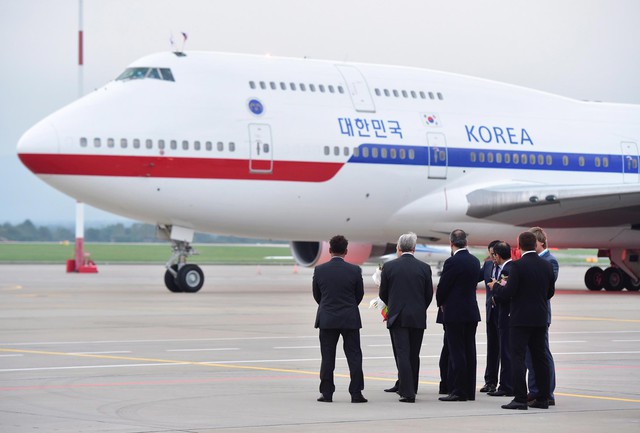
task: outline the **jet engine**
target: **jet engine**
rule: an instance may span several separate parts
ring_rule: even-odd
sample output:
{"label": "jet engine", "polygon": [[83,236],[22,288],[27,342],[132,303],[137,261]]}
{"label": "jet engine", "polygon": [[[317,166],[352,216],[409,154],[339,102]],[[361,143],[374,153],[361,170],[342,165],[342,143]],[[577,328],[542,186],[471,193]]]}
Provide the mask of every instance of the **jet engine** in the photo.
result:
{"label": "jet engine", "polygon": [[[329,261],[331,257],[329,253],[329,243],[326,241],[317,242],[307,241],[291,241],[290,246],[293,257],[300,266],[310,267],[318,265]],[[350,263],[359,265],[363,263],[370,257],[379,257],[387,253],[389,249],[389,245],[376,246],[366,243],[350,242],[348,246],[348,252],[344,259]],[[391,252],[395,246],[391,245]]]}

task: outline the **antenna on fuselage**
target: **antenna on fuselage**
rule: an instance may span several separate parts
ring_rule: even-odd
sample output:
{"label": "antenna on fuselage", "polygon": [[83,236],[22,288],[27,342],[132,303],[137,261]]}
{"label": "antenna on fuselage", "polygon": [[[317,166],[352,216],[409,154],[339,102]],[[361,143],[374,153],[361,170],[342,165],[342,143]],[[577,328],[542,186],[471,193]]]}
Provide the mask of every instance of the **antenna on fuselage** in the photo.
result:
{"label": "antenna on fuselage", "polygon": [[182,39],[182,43],[180,49],[176,49],[175,45],[175,41],[172,32],[170,35],[170,43],[172,52],[177,56],[181,57],[186,55],[184,52],[184,48],[189,35],[185,32],[181,32]]}

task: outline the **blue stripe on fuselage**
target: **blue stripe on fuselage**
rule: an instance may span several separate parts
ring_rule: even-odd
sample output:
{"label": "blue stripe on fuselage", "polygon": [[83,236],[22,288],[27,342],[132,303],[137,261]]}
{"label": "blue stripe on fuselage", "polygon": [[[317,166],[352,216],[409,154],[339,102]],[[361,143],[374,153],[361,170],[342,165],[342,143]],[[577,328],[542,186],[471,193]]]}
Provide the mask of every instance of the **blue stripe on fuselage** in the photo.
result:
{"label": "blue stripe on fuselage", "polygon": [[394,145],[385,145],[364,143],[359,146],[357,152],[347,162],[354,163],[403,165],[433,166],[438,167],[483,168],[571,171],[576,172],[638,173],[638,156],[625,156],[626,165],[623,170],[623,155],[582,153],[527,151],[517,151],[457,148],[433,148],[422,146]]}

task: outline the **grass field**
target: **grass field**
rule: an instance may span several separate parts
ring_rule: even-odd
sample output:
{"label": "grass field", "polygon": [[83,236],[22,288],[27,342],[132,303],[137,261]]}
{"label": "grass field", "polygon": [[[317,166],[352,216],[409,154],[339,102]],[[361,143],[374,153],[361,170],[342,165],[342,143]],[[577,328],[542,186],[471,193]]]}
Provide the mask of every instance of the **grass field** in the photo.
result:
{"label": "grass field", "polygon": [[[213,244],[202,244],[193,246],[200,254],[190,259],[192,263],[205,264],[294,264],[288,245],[261,245]],[[146,244],[103,243],[87,243],[84,250],[90,254],[90,258],[98,264],[118,263],[163,264],[167,262],[171,254],[171,249],[168,243]],[[66,260],[74,258],[74,243],[12,243],[0,243],[0,263],[66,263]],[[604,267],[608,266],[608,260],[603,258],[597,259],[597,251],[590,249],[555,250],[553,252],[561,265],[567,265],[590,266],[597,265]],[[481,249],[473,249],[473,253],[482,260],[485,250]]]}
{"label": "grass field", "polygon": [[[192,245],[200,253],[191,261],[200,264],[292,264],[291,252],[287,245],[216,245]],[[85,243],[85,250],[93,261],[99,264],[116,263],[166,263],[170,257],[172,252],[168,243],[151,244],[97,243]],[[0,243],[0,263],[64,263],[69,259],[74,258],[74,243]]]}

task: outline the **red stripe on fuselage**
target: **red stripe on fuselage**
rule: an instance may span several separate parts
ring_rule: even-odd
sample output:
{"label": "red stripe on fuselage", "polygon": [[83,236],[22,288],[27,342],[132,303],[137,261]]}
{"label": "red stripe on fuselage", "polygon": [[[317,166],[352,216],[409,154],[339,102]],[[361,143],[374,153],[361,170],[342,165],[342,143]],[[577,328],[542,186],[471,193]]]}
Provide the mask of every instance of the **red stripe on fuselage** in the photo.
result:
{"label": "red stripe on fuselage", "polygon": [[157,157],[138,156],[91,155],[27,154],[19,154],[20,161],[36,175],[67,175],[125,177],[171,178],[194,179],[230,179],[314,182],[323,182],[333,178],[344,164],[340,163],[296,161],[273,161],[273,170],[268,173],[250,172],[250,161],[245,159],[193,158],[161,156]]}

